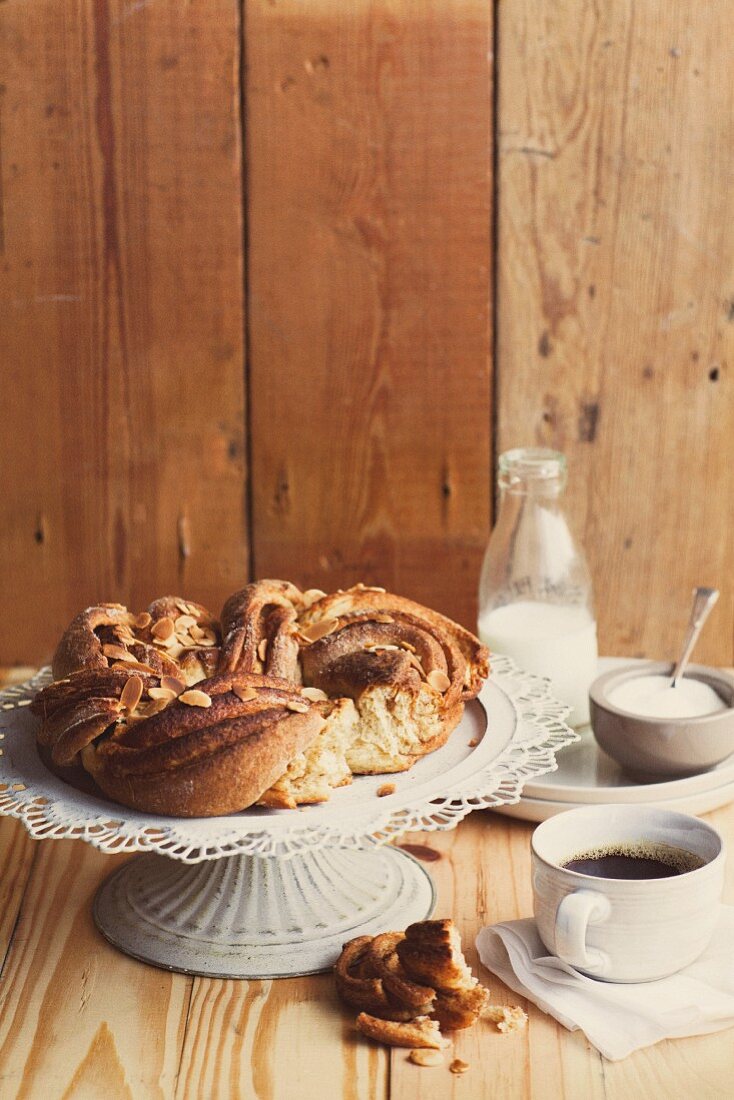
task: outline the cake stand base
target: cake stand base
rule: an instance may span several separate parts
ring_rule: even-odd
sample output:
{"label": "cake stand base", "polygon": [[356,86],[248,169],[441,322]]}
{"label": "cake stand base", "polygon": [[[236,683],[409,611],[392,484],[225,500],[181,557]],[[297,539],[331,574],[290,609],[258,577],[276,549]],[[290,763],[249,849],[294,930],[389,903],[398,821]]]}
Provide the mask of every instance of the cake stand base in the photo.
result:
{"label": "cake stand base", "polygon": [[95,897],[94,918],[99,930],[116,948],[138,959],[172,971],[219,978],[275,978],[317,973],[332,967],[344,942],[356,936],[403,928],[432,914],[436,892],[427,871],[408,854],[390,846],[361,850],[326,848],[286,859],[241,855],[188,865],[154,854],[139,855],[107,878]]}

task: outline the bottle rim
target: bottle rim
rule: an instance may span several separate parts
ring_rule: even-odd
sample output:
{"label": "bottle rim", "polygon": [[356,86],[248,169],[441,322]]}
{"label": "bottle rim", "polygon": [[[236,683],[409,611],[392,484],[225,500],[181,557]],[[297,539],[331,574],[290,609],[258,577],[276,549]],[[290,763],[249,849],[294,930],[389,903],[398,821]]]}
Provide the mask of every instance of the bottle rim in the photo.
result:
{"label": "bottle rim", "polygon": [[499,456],[498,465],[499,476],[507,476],[516,478],[546,480],[557,479],[565,475],[567,467],[566,459],[564,453],[548,448],[534,447],[514,448],[504,452]]}

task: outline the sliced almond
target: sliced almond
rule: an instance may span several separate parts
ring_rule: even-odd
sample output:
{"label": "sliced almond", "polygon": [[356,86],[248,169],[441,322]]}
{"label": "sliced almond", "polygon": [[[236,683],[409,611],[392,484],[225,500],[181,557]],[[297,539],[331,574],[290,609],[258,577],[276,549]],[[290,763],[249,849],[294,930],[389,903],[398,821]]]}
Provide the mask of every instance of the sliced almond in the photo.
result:
{"label": "sliced almond", "polygon": [[380,786],[376,791],[377,797],[385,797],[391,795],[395,793],[396,787],[395,783],[385,783]]}
{"label": "sliced almond", "polygon": [[416,1048],[411,1051],[409,1055],[408,1060],[414,1064],[423,1067],[432,1067],[442,1065],[444,1061],[443,1053],[439,1050],[422,1048]]}
{"label": "sliced almond", "polygon": [[212,700],[210,696],[203,691],[196,689],[192,689],[184,692],[177,698],[186,705],[207,708],[211,706]]}
{"label": "sliced almond", "polygon": [[199,636],[197,640],[200,646],[209,647],[217,645],[217,638],[216,634],[212,629],[204,628]]}
{"label": "sliced almond", "polygon": [[149,702],[140,704],[136,712],[136,717],[150,717],[166,708],[171,700],[169,699],[153,699]]}
{"label": "sliced almond", "polygon": [[204,636],[205,632],[198,624],[199,623],[193,622],[189,627],[189,633],[192,638],[197,641],[203,636]]}
{"label": "sliced almond", "polygon": [[305,698],[313,702],[325,701],[328,700],[328,695],[323,691],[315,687],[303,687],[301,690],[301,695]]}
{"label": "sliced almond", "polygon": [[368,651],[376,652],[379,651],[390,651],[399,652],[401,648],[400,646],[391,644],[376,643],[365,646]]}
{"label": "sliced almond", "polygon": [[165,675],[161,677],[160,687],[171,692],[175,695],[179,695],[186,689],[186,685],[185,681],[170,675]]}
{"label": "sliced almond", "polygon": [[232,685],[232,692],[242,701],[249,701],[256,698],[258,693],[253,687],[245,686]]}
{"label": "sliced almond", "polygon": [[155,675],[155,670],[149,665],[128,657],[127,661],[114,661],[111,667],[116,668],[124,667],[126,671],[131,672],[136,671]]}
{"label": "sliced almond", "polygon": [[452,684],[448,676],[440,670],[434,669],[429,672],[426,678],[429,685],[437,691],[443,693],[447,691]]}
{"label": "sliced almond", "polygon": [[417,669],[421,676],[425,676],[425,670],[419,658],[415,654],[409,653],[408,654],[411,665]]}
{"label": "sliced almond", "polygon": [[478,746],[480,742],[478,738],[472,738],[468,743],[468,747],[473,748]]}
{"label": "sliced almond", "polygon": [[326,619],[299,629],[299,634],[307,641],[314,642],[333,633],[339,626],[338,620],[334,619]]}
{"label": "sliced almond", "polygon": [[175,629],[174,624],[172,619],[168,617],[163,617],[154,623],[151,629],[152,636],[160,641],[164,642],[169,639],[174,635]]}
{"label": "sliced almond", "polygon": [[265,662],[268,646],[268,638],[263,638],[259,643],[257,649],[258,658],[259,658],[261,662]]}
{"label": "sliced almond", "polygon": [[308,704],[293,700],[288,700],[285,705],[288,710],[300,713],[305,713],[309,711],[309,707]]}
{"label": "sliced almond", "polygon": [[390,624],[395,621],[390,615],[382,613],[371,615],[372,621],[385,624]]}
{"label": "sliced almond", "polygon": [[184,648],[194,648],[197,644],[193,638],[185,631],[177,631],[175,637],[178,644]]}
{"label": "sliced almond", "polygon": [[401,641],[397,643],[401,648],[411,653],[416,654],[416,648],[410,643],[406,641]]}
{"label": "sliced almond", "polygon": [[133,623],[136,629],[142,630],[150,626],[152,619],[151,615],[147,612],[142,612],[134,618]]}
{"label": "sliced almond", "polygon": [[468,1063],[460,1059],[454,1059],[449,1066],[449,1069],[451,1073],[458,1075],[464,1074],[470,1068]]}
{"label": "sliced almond", "polygon": [[181,612],[185,614],[189,614],[190,610],[189,606],[186,602],[181,599],[176,598],[174,601],[175,605]]}
{"label": "sliced almond", "polygon": [[122,690],[120,697],[120,704],[128,710],[131,711],[135,709],[140,701],[143,691],[143,682],[140,676],[133,674],[126,682]]}
{"label": "sliced almond", "polygon": [[319,600],[325,597],[327,594],[318,588],[315,588],[304,591],[303,596],[304,600],[309,606]]}
{"label": "sliced almond", "polygon": [[178,694],[171,690],[160,686],[162,687],[153,687],[148,689],[148,695],[155,700],[163,700],[169,702],[176,698]]}
{"label": "sliced almond", "polygon": [[175,627],[177,632],[185,629],[189,629],[191,626],[197,623],[196,617],[190,614],[184,613],[175,620]]}
{"label": "sliced almond", "polygon": [[110,644],[103,645],[103,654],[110,658],[127,663],[135,661],[135,657],[125,649],[120,646]]}

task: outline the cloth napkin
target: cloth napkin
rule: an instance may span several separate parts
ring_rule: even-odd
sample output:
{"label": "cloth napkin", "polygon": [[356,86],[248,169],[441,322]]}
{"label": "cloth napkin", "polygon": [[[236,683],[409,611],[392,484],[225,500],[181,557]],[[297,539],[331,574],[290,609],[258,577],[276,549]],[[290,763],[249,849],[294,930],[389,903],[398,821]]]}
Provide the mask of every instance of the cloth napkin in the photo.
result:
{"label": "cloth napkin", "polygon": [[569,1030],[583,1030],[590,1042],[608,1059],[617,1060],[663,1039],[708,1033],[734,1025],[734,906],[722,906],[721,916],[710,945],[699,959],[675,975],[653,982],[627,985],[602,982],[582,975],[547,951],[538,934],[535,921],[530,919],[501,923],[481,930],[475,943],[482,963],[512,989],[554,1017]]}

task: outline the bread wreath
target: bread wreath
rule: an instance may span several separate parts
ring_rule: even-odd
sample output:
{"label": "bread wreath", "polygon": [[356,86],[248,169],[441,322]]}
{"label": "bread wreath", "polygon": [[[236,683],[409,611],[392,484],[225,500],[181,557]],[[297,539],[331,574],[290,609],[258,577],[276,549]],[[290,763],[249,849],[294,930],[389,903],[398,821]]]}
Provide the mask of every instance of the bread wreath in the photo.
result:
{"label": "bread wreath", "polygon": [[[361,586],[329,596],[319,590],[302,591],[287,581],[268,580],[248,585],[227,599],[218,621],[204,606],[171,595],[155,601],[139,615],[118,604],[102,604],[78,614],[63,636],[52,661],[55,681],[36,696],[31,710],[42,719],[37,736],[42,758],[59,774],[78,785],[91,779],[106,796],[139,810],[176,816],[205,816],[232,813],[258,802],[285,808],[328,798],[332,788],[350,782],[352,773],[402,770],[444,742],[487,672],[487,652],[472,635],[436,612],[378,589]],[[373,715],[386,702],[403,715],[400,721]]]}

